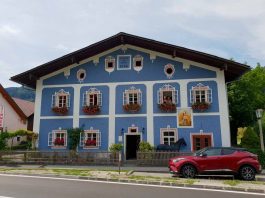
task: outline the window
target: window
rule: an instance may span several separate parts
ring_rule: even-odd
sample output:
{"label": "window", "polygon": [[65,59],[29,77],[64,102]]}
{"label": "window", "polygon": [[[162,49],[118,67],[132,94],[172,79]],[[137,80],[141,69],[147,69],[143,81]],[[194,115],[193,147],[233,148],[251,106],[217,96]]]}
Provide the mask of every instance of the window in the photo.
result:
{"label": "window", "polygon": [[128,129],[128,133],[138,133],[138,127],[129,127]]}
{"label": "window", "polygon": [[222,151],[222,155],[228,155],[233,154],[236,150],[228,148],[223,148]]}
{"label": "window", "polygon": [[19,136],[15,137],[17,138],[17,142],[20,142],[21,141],[21,137]]}
{"label": "window", "polygon": [[80,135],[80,146],[84,148],[99,148],[101,145],[101,132],[100,134],[99,130],[93,130],[93,128],[89,129],[91,130],[85,130],[83,134],[82,132]]}
{"label": "window", "polygon": [[117,64],[117,69],[120,70],[130,70],[131,68],[131,55],[118,55],[117,58],[118,59]]}
{"label": "window", "polygon": [[123,94],[123,105],[132,104],[136,104],[141,105],[142,103],[142,93],[140,89],[136,89],[135,87],[131,87],[130,89],[126,90],[125,91]]}
{"label": "window", "polygon": [[170,64],[168,64],[164,66],[164,73],[166,74],[167,78],[170,78],[168,79],[172,78],[175,72],[175,70],[174,65]]}
{"label": "window", "polygon": [[157,96],[158,100],[157,103],[160,104],[176,104],[178,103],[178,99],[177,94],[178,94],[177,90],[174,89],[176,88],[170,85],[164,85],[163,87],[158,90],[158,98]]}
{"label": "window", "polygon": [[207,150],[202,153],[204,153],[208,156],[217,156],[221,155],[221,148],[211,148],[207,149]]}
{"label": "window", "polygon": [[175,142],[176,144],[177,138],[177,134],[176,129],[168,128],[164,128],[166,129],[161,129],[161,144],[170,145],[174,144]]}
{"label": "window", "polygon": [[67,131],[65,130],[55,130],[51,132],[48,135],[48,146],[57,147],[66,147],[67,145]]}
{"label": "window", "polygon": [[193,87],[192,88],[190,91],[190,101],[192,104],[197,103],[212,103],[212,90],[208,87],[210,86],[204,86],[203,84],[199,83],[199,84]]}
{"label": "window", "polygon": [[143,57],[140,55],[136,55],[133,59],[133,66],[134,70],[139,72],[140,71],[142,70],[143,66]]}
{"label": "window", "polygon": [[192,135],[193,147],[193,149],[191,150],[196,151],[202,149],[206,147],[211,147],[212,145],[212,135]]}
{"label": "window", "polygon": [[115,67],[115,58],[111,57],[113,56],[108,56],[107,58],[106,56],[105,63],[105,69],[107,72],[111,72],[114,71]]}
{"label": "window", "polygon": [[68,108],[70,107],[70,96],[69,92],[65,92],[62,88],[60,91],[54,93],[56,94],[52,95],[52,107],[65,108],[63,107]]}
{"label": "window", "polygon": [[77,73],[77,80],[78,78],[79,82],[83,82],[83,81],[86,77],[86,71],[83,69],[79,69]]}
{"label": "window", "polygon": [[100,91],[98,89],[94,88],[90,88],[89,90],[84,93],[83,98],[83,106],[100,106],[98,107],[102,106],[102,95]]}

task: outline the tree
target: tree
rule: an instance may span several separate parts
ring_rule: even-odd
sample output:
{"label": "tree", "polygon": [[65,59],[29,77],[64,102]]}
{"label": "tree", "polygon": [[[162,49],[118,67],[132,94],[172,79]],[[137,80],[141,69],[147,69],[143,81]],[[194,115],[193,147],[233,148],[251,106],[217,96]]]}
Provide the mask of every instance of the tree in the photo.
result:
{"label": "tree", "polygon": [[233,145],[236,141],[236,133],[238,127],[253,126],[256,121],[255,110],[259,108],[265,108],[265,67],[263,67],[258,63],[256,68],[250,71],[243,75],[240,79],[229,84],[228,89],[228,94],[230,114],[231,138]]}

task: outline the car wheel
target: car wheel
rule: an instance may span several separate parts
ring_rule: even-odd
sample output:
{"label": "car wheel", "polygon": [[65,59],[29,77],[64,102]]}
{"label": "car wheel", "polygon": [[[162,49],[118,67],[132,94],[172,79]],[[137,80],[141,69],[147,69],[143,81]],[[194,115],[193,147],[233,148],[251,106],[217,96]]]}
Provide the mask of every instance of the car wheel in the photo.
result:
{"label": "car wheel", "polygon": [[255,179],[255,169],[252,167],[247,165],[245,166],[244,166],[240,169],[239,174],[241,178],[241,179],[245,180],[250,181]]}
{"label": "car wheel", "polygon": [[186,164],[188,165],[184,165],[181,169],[181,175],[185,178],[194,178],[196,175],[196,170],[194,166],[192,165]]}

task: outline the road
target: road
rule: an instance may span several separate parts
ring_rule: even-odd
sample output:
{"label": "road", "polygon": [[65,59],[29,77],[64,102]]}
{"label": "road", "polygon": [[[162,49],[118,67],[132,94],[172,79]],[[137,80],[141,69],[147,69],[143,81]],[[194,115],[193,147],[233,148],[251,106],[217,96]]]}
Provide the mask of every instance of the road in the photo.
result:
{"label": "road", "polygon": [[185,188],[173,188],[153,186],[136,185],[113,183],[100,182],[83,180],[51,178],[35,177],[12,176],[0,175],[0,198],[142,198],[140,197],[148,198],[164,198],[177,197],[194,198],[192,197],[201,198],[249,198],[249,197],[253,198],[264,197],[264,195],[249,194],[226,192],[228,191],[221,192],[219,191],[197,190]]}

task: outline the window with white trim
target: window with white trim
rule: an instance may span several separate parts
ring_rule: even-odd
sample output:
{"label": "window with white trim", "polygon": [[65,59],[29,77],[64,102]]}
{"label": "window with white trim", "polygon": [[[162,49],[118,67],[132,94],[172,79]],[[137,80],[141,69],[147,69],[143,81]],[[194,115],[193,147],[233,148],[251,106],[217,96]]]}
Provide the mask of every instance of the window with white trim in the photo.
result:
{"label": "window with white trim", "polygon": [[67,131],[65,130],[54,130],[48,134],[48,146],[57,147],[66,147],[67,145]]}
{"label": "window with white trim", "polygon": [[166,85],[165,85],[158,90],[157,95],[158,93],[157,99],[158,99],[157,103],[160,104],[165,104],[172,105],[172,104],[176,105],[178,102],[178,91],[175,89],[176,88],[168,84]]}
{"label": "window with white trim", "polygon": [[83,94],[83,106],[97,106],[101,107],[102,105],[102,94],[98,89],[94,88],[91,88]]}
{"label": "window with white trim", "polygon": [[108,72],[113,72],[115,68],[115,58],[111,56],[109,56],[105,58],[105,70]]}
{"label": "window with white trim", "polygon": [[175,128],[165,128],[161,129],[161,144],[170,145],[174,144],[175,142],[176,144],[177,138],[177,132]]}
{"label": "window with white trim", "polygon": [[70,93],[65,91],[62,89],[60,90],[54,94],[52,96],[52,107],[56,107],[61,108],[65,107],[68,108],[70,107]]}
{"label": "window with white trim", "polygon": [[209,86],[206,86],[201,83],[200,83],[195,86],[194,85],[190,91],[190,103],[194,104],[195,103],[212,103],[212,88],[211,90]]}
{"label": "window with white trim", "polygon": [[141,55],[137,55],[133,57],[133,66],[134,70],[139,72],[140,71],[142,70],[143,66],[143,57]]}
{"label": "window with white trim", "polygon": [[130,89],[124,91],[123,96],[123,105],[134,104],[142,105],[142,93],[140,89],[136,89],[135,87],[131,87]]}
{"label": "window with white trim", "polygon": [[99,130],[94,130],[92,127],[90,130],[86,130],[82,133],[80,135],[80,146],[84,148],[99,148],[101,145],[101,134]]}
{"label": "window with white trim", "polygon": [[118,55],[117,58],[117,70],[130,70],[131,68],[131,55]]}

